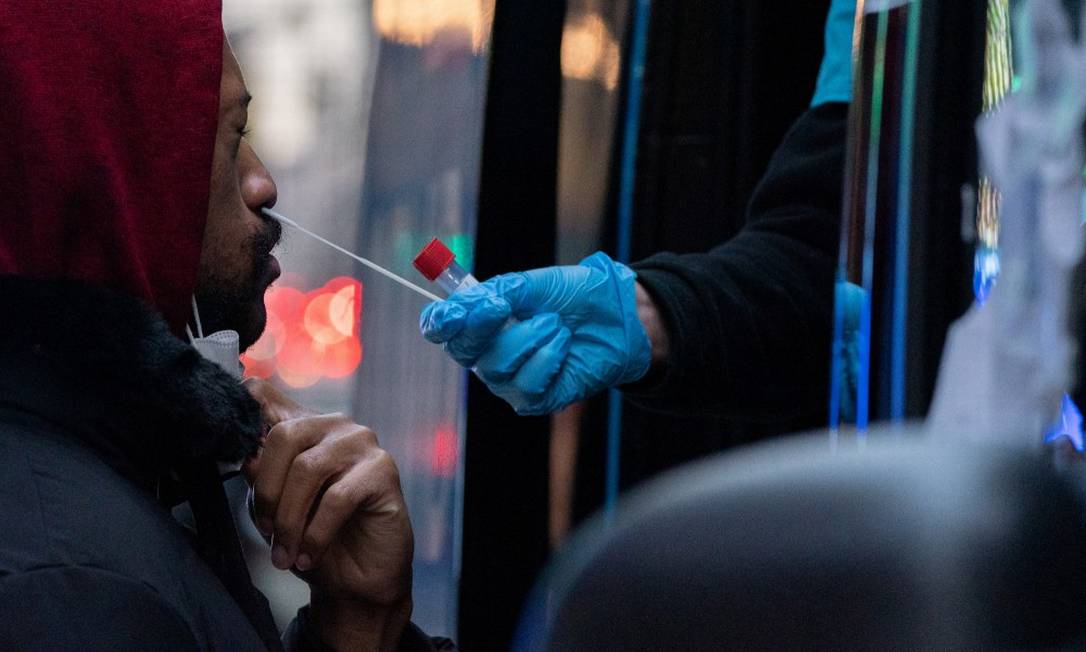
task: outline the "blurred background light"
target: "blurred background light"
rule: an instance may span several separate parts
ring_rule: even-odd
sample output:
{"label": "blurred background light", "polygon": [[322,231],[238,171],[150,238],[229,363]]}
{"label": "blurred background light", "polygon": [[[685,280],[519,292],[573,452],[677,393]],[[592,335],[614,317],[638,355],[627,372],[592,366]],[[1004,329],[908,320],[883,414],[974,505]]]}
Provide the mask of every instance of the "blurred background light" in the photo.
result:
{"label": "blurred background light", "polygon": [[450,478],[454,477],[458,469],[459,455],[459,440],[456,430],[450,426],[441,426],[435,430],[432,442],[431,459],[431,469],[435,476]]}
{"label": "blurred background light", "polygon": [[561,51],[561,62],[562,72],[565,77],[588,81],[598,81],[611,91],[618,87],[621,67],[621,53],[619,44],[600,15],[596,13],[588,13],[575,20],[569,21],[564,29]]}
{"label": "blurred background light", "polygon": [[402,44],[421,47],[440,41],[444,44],[452,42],[461,42],[475,53],[482,53],[488,44],[493,20],[494,0],[373,0],[373,21],[379,34],[385,39]]}
{"label": "blurred background light", "polygon": [[363,348],[359,339],[360,333],[363,286],[361,282],[348,277],[336,277],[319,289],[306,293],[295,287],[274,284],[266,293],[268,323],[263,335],[242,357],[246,377],[270,378],[275,375],[289,386],[298,389],[313,386],[323,378],[340,379],[351,375],[361,365]]}

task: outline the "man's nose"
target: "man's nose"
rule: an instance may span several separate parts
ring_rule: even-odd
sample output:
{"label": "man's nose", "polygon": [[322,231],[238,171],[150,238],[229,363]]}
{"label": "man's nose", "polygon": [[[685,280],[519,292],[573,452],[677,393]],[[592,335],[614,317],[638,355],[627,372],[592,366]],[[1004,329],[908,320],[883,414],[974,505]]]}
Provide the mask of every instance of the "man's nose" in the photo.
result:
{"label": "man's nose", "polygon": [[243,199],[247,207],[258,212],[261,208],[274,206],[277,200],[277,188],[275,182],[268,171],[255,153],[250,153],[251,159],[241,181],[241,190]]}

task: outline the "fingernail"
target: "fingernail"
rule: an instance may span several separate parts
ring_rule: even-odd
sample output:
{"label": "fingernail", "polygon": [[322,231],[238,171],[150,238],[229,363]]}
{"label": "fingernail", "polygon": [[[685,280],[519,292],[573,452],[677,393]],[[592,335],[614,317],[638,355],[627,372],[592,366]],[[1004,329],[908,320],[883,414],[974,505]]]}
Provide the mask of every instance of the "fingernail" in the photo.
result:
{"label": "fingernail", "polygon": [[295,564],[299,570],[304,571],[309,570],[312,566],[312,560],[309,554],[305,553],[301,553],[296,560]]}
{"label": "fingernail", "polygon": [[275,544],[273,547],[271,556],[273,565],[280,570],[285,570],[290,568],[291,562],[289,553],[283,545],[279,544]]}

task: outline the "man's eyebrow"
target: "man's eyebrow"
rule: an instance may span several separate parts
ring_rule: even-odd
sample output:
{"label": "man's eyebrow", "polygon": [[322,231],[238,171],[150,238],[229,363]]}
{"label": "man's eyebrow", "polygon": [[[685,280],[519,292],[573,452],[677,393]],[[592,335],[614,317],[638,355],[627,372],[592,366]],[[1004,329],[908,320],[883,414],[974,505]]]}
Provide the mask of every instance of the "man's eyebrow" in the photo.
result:
{"label": "man's eyebrow", "polygon": [[251,94],[246,90],[240,99],[239,98],[239,103],[241,107],[247,109],[249,105],[253,98]]}

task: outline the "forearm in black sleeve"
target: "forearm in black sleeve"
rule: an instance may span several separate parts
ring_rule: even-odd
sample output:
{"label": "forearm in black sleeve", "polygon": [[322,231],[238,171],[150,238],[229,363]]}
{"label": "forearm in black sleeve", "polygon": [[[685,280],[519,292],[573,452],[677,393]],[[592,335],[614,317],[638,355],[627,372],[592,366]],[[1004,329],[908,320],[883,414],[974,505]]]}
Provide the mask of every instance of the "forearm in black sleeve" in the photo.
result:
{"label": "forearm in black sleeve", "polygon": [[633,266],[640,282],[653,298],[670,334],[670,359],[657,376],[623,388],[636,403],[658,410],[749,419],[808,418],[827,410],[833,299],[833,278],[837,260],[845,157],[847,104],[827,104],[806,112],[789,131],[749,204],[747,224],[737,236],[705,254],[659,254]]}

